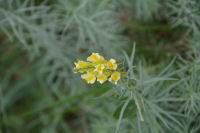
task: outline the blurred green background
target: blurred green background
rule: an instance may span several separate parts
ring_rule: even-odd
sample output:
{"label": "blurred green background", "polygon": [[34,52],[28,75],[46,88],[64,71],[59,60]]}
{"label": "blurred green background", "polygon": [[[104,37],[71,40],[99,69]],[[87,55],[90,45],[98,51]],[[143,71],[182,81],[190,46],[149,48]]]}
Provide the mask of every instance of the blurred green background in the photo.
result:
{"label": "blurred green background", "polygon": [[[200,128],[200,58],[199,54],[200,46],[200,0],[194,0],[79,0],[0,0],[0,117],[0,133],[114,133],[118,128],[118,133],[200,133]],[[134,71],[134,75],[139,78],[138,85],[144,79],[154,79],[155,83],[149,82],[135,92],[145,99],[143,107],[147,106],[147,111],[143,110],[144,123],[139,120],[137,109],[134,103],[127,106],[119,127],[117,123],[120,118],[120,113],[122,106],[125,102],[119,97],[126,86],[123,79],[117,87],[108,82],[102,85],[98,83],[91,85],[86,84],[80,77],[80,74],[74,74],[72,71],[75,62],[79,59],[84,60],[93,52],[101,53],[106,59],[114,58],[119,62],[124,62],[123,68],[126,72],[128,69],[124,52],[130,57],[134,41],[136,44],[136,49],[133,66],[135,66]],[[177,78],[175,81],[164,81],[169,77]],[[165,70],[166,66],[170,73],[165,74]]]}

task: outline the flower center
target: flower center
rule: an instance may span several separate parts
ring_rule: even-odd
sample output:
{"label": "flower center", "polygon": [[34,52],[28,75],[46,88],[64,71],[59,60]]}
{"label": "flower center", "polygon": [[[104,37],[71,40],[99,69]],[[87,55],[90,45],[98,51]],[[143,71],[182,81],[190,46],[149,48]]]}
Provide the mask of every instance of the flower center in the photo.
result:
{"label": "flower center", "polygon": [[78,63],[79,65],[83,65],[84,63],[83,62],[79,60]]}
{"label": "flower center", "polygon": [[97,56],[93,54],[90,56],[90,57],[95,60],[98,60]]}
{"label": "flower center", "polygon": [[118,75],[116,73],[114,76],[113,74],[112,80],[115,81],[117,80]]}
{"label": "flower center", "polygon": [[107,63],[110,70],[111,68],[112,70],[113,66],[112,62],[110,62],[110,61]]}
{"label": "flower center", "polygon": [[87,81],[88,81],[92,80],[93,76],[91,76],[93,75],[89,76],[86,78],[84,79]]}

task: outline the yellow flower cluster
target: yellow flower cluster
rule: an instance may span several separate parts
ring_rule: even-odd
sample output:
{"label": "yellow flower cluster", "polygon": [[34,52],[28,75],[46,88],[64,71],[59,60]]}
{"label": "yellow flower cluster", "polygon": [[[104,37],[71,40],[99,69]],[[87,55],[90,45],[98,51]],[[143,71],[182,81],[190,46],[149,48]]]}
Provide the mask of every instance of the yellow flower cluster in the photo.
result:
{"label": "yellow flower cluster", "polygon": [[96,80],[100,82],[101,84],[105,82],[108,78],[109,81],[114,81],[115,84],[117,84],[117,83],[120,78],[121,73],[118,70],[117,72],[117,67],[116,60],[114,59],[110,59],[109,61],[105,60],[103,56],[102,56],[97,53],[92,53],[87,59],[87,61],[83,61],[79,60],[74,64],[76,65],[73,71],[74,72],[76,73],[77,72],[83,73],[86,72],[86,74],[82,74],[81,77],[83,79],[87,81],[88,83],[93,84]]}

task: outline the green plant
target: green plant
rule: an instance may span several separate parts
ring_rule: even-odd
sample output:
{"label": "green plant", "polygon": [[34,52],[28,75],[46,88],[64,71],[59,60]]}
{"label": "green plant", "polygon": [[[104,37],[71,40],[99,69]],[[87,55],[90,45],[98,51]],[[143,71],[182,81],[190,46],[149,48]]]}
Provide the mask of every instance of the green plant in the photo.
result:
{"label": "green plant", "polygon": [[[46,133],[127,133],[137,132],[142,133],[196,133],[200,132],[200,119],[199,115],[200,105],[199,62],[200,58],[199,53],[199,38],[200,33],[199,28],[199,0],[170,0],[166,1],[156,0],[129,0],[125,1],[113,0],[58,0],[54,1],[46,0],[42,1],[38,0],[0,0],[0,119],[0,132],[5,133],[41,132]],[[102,84],[96,83],[88,85],[81,79],[79,75],[74,75],[72,71],[77,59],[83,60],[93,52],[98,53],[107,59],[114,58],[120,63],[120,71],[128,73],[121,73],[121,77],[118,81],[116,85],[106,81]],[[138,48],[132,47],[132,42],[136,42]]]}

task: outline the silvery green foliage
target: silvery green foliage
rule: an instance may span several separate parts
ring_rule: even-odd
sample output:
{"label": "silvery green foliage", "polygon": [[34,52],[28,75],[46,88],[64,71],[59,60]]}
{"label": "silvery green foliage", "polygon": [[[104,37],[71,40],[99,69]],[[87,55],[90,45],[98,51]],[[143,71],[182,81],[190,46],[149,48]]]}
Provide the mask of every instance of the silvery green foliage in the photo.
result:
{"label": "silvery green foliage", "polygon": [[[40,79],[45,78],[45,86],[49,86],[58,95],[63,95],[58,89],[61,84],[67,85],[70,88],[75,88],[69,90],[73,92],[78,88],[76,82],[82,82],[78,78],[76,79],[72,73],[72,69],[76,60],[77,59],[88,55],[92,52],[97,52],[102,53],[105,55],[120,57],[119,51],[121,46],[124,45],[122,37],[118,34],[121,28],[117,25],[116,12],[115,14],[109,1],[105,0],[96,1],[90,0],[59,0],[54,2],[54,4],[48,5],[49,0],[42,1],[38,7],[34,0],[8,0],[4,1],[1,1],[0,6],[0,30],[5,33],[12,42],[18,40],[19,44],[22,44],[24,49],[26,50],[31,61],[36,59],[40,68],[38,74]],[[41,83],[44,83],[42,80]]]}
{"label": "silvery green foliage", "polygon": [[[199,53],[195,53],[195,57],[191,56],[192,62],[185,60],[180,57],[178,59],[174,60],[167,66],[163,67],[163,70],[158,74],[155,69],[147,67],[141,63],[138,64],[133,62],[134,58],[134,53],[135,49],[133,47],[133,54],[129,57],[125,54],[127,60],[128,66],[128,72],[117,87],[115,87],[107,93],[102,96],[104,97],[108,97],[113,93],[117,94],[117,98],[116,104],[121,105],[119,106],[120,112],[118,114],[118,122],[111,117],[107,117],[99,119],[94,121],[93,128],[104,133],[108,130],[113,131],[113,125],[112,121],[116,123],[115,133],[121,132],[130,133],[128,132],[149,133],[169,133],[183,133],[181,132],[190,133],[199,132],[200,128],[199,129],[200,118],[199,114],[200,106],[200,89],[199,76],[200,69],[199,64],[200,62],[199,57]],[[106,108],[109,108],[109,105],[114,111],[111,101]],[[178,65],[178,69],[174,69],[175,65]],[[100,128],[105,130],[99,130]]]}
{"label": "silvery green foliage", "polygon": [[[13,107],[17,101],[30,96],[35,98],[28,107],[32,110],[43,105],[48,101],[53,104],[61,99],[66,98],[73,93],[82,92],[85,85],[77,75],[73,75],[71,71],[74,65],[73,62],[77,59],[85,58],[90,52],[97,51],[102,53],[106,56],[117,58],[123,54],[118,54],[120,46],[125,44],[123,38],[117,34],[122,30],[118,25],[117,15],[116,11],[119,3],[111,0],[60,0],[54,1],[52,5],[47,3],[51,1],[44,1],[37,5],[34,0],[0,0],[0,32],[6,35],[13,44],[22,47],[26,52],[29,57],[29,60],[36,70],[27,70],[22,72],[25,78],[21,79],[14,83],[11,81],[13,73],[21,69],[20,63],[11,67],[6,75],[1,77],[0,92],[0,110],[3,120],[0,119],[0,123],[5,122],[9,127],[18,128],[18,132],[24,124],[28,126],[22,128],[23,131],[31,131],[35,128],[39,131],[46,133],[63,131],[69,133],[73,132],[63,116],[63,111],[71,109],[75,102],[62,104],[62,106],[54,106],[46,112],[40,109],[38,114],[31,114],[32,120],[27,122],[23,117],[15,115]],[[134,18],[141,19],[150,20],[156,12],[165,7],[162,3],[167,3],[167,7],[166,15],[173,27],[185,26],[188,32],[196,36],[189,40],[188,46],[190,49],[185,56],[186,59],[179,58],[178,61],[173,60],[168,66],[162,67],[160,71],[153,65],[146,65],[140,58],[136,63],[134,59],[135,47],[130,58],[124,53],[128,66],[125,65],[124,71],[128,71],[117,86],[105,93],[102,97],[105,101],[101,104],[87,96],[82,101],[77,110],[83,111],[89,111],[85,124],[89,126],[89,129],[82,132],[94,132],[109,133],[107,132],[129,133],[133,132],[140,133],[196,133],[200,131],[200,103],[200,90],[199,76],[200,72],[199,39],[199,1],[191,0],[183,0],[159,2],[156,0],[136,0],[132,1],[120,1],[125,8],[133,13]],[[88,98],[96,104],[86,106],[84,100]],[[118,104],[119,110],[117,110],[117,119],[112,117],[111,114],[115,114],[115,109]],[[75,101],[79,102],[80,98],[75,97]],[[76,124],[83,118],[77,118]],[[39,124],[43,129],[37,129]],[[117,95],[113,99],[112,94]]]}
{"label": "silvery green foliage", "polygon": [[199,30],[200,22],[200,14],[199,9],[200,1],[198,0],[179,0],[175,1],[173,0],[169,0],[167,3],[168,10],[165,10],[170,12],[166,13],[167,17],[168,16],[171,22],[172,26],[172,27],[183,26],[187,28],[187,32],[186,34],[192,33],[193,34],[199,34],[200,28]]}
{"label": "silvery green foliage", "polygon": [[200,121],[200,82],[199,84],[200,78],[199,79],[200,70],[200,66],[199,68],[200,62],[200,55],[198,51],[197,53],[197,49],[194,49],[191,55],[191,52],[188,53],[188,60],[179,57],[179,68],[185,68],[185,71],[182,72],[178,74],[179,77],[185,80],[184,81],[184,82],[177,87],[177,91],[181,97],[185,99],[185,100],[179,107],[179,112],[184,114],[185,116],[183,120],[182,118],[182,121],[184,125],[184,131],[187,132],[191,133],[195,132],[195,133],[200,131],[199,125]]}
{"label": "silvery green foliage", "polygon": [[200,113],[199,108],[200,110],[200,76],[199,78],[200,70],[200,66],[199,68],[200,62],[200,57],[199,52],[194,52],[192,56],[190,56],[190,59],[193,61],[188,61],[181,58],[180,59],[179,67],[185,67],[186,71],[183,72],[185,73],[179,73],[179,76],[185,78],[184,83],[179,86],[182,93],[182,98],[183,96],[186,100],[185,102],[180,109],[180,111],[184,112],[186,115],[191,116],[195,116],[199,114]]}
{"label": "silvery green foliage", "polygon": [[[126,80],[118,86],[118,93],[120,97],[127,97],[127,101],[133,100],[135,103],[135,109],[137,109],[136,113],[136,117],[133,117],[131,121],[138,121],[136,125],[132,125],[136,132],[161,132],[164,128],[168,129],[172,131],[174,130],[178,131],[182,125],[176,117],[181,115],[180,113],[176,113],[176,111],[172,111],[176,108],[173,104],[173,102],[182,101],[185,99],[178,98],[171,92],[173,88],[180,84],[183,81],[175,81],[178,80],[172,77],[180,71],[173,71],[171,68],[173,62],[157,75],[151,75],[156,72],[153,72],[150,68],[150,70],[146,69],[140,64],[136,66],[137,70],[137,75],[133,70],[133,65],[134,53],[135,49],[133,49],[133,52],[130,58],[125,54],[128,64],[129,68],[127,78],[123,79]],[[119,129],[119,125],[117,125],[117,129]]]}
{"label": "silvery green foliage", "polygon": [[125,6],[128,10],[126,11],[131,11],[131,14],[133,14],[134,18],[142,20],[146,20],[150,19],[150,21],[153,17],[154,14],[155,16],[158,10],[159,10],[161,6],[159,1],[157,0],[134,0],[130,1],[121,1],[119,2],[120,4],[124,9]]}
{"label": "silvery green foliage", "polygon": [[[36,69],[33,73],[28,73],[31,75],[23,76],[27,79],[21,79],[16,83],[11,82],[12,75],[17,71],[22,73],[26,70],[21,70],[20,64],[13,66],[5,76],[1,77],[0,96],[1,96],[0,109],[3,120],[0,120],[0,124],[5,123],[11,118],[17,119],[21,124],[26,123],[25,119],[19,116],[12,116],[13,111],[7,115],[7,111],[11,109],[18,100],[23,100],[28,96],[32,97],[38,96],[38,91],[42,96],[32,101],[30,107],[36,109],[47,102],[53,103],[59,99],[66,98],[70,95],[84,91],[86,87],[80,76],[72,73],[72,69],[76,60],[84,58],[92,52],[97,52],[101,53],[105,56],[118,58],[123,56],[119,52],[122,45],[125,45],[123,38],[118,34],[121,30],[118,24],[117,16],[110,1],[104,0],[97,1],[89,0],[74,0],[44,1],[38,4],[35,0],[0,0],[0,33],[7,36],[9,40],[8,42],[15,46],[20,47],[26,54],[29,57],[26,63],[30,63],[29,67]],[[66,103],[64,105],[50,109],[50,112],[57,115],[52,118],[51,116],[41,113],[39,117],[34,117],[30,124],[24,128],[21,128],[22,125],[12,124],[8,124],[9,127],[17,128],[16,130],[30,131],[38,125],[42,125],[42,129],[38,130],[44,133],[57,132],[58,128],[68,133],[72,132],[66,121],[61,114],[57,113],[70,108],[70,103]],[[24,113],[30,109],[21,112]],[[48,2],[52,2],[49,6]]]}
{"label": "silvery green foliage", "polygon": [[[200,131],[199,125],[200,121],[199,112],[200,114],[200,85],[199,80],[200,66],[199,68],[200,63],[199,52],[194,51],[192,55],[187,54],[190,61],[183,59],[179,57],[177,62],[179,67],[175,72],[174,68],[173,61],[159,74],[153,78],[155,76],[151,75],[157,73],[144,68],[140,65],[135,68],[139,69],[137,73],[138,74],[134,73],[132,77],[133,70],[131,73],[130,67],[132,69],[131,60],[134,58],[130,58],[129,68],[130,72],[127,80],[135,79],[134,86],[130,88],[128,84],[124,86],[123,82],[119,87],[118,95],[125,97],[124,96],[130,97],[131,92],[136,98],[134,99],[137,110],[137,117],[130,119],[134,122],[139,121],[133,125],[133,130],[136,132],[148,132],[152,133],[157,132],[183,132],[183,131],[191,133]],[[136,99],[141,99],[142,103],[143,104],[139,103],[140,106],[137,105],[138,100]],[[176,79],[170,78],[172,77],[176,77]],[[144,121],[140,120],[144,119]]]}
{"label": "silvery green foliage", "polygon": [[151,19],[153,14],[160,8],[160,5],[158,0],[135,0],[134,5],[134,9],[133,13],[134,11],[136,15],[136,18],[143,19],[149,19],[149,18]]}
{"label": "silvery green foliage", "polygon": [[[125,54],[128,65],[128,73],[124,76],[119,85],[115,87],[102,97],[107,97],[114,92],[118,96],[116,104],[120,106],[116,109],[118,112],[118,121],[115,121],[116,125],[115,129],[115,133],[125,132],[152,133],[157,133],[161,132],[165,133],[170,132],[176,133],[182,131],[183,125],[181,121],[185,116],[182,112],[177,112],[177,106],[180,106],[180,103],[186,101],[186,99],[179,97],[177,92],[174,89],[184,82],[184,79],[174,78],[176,74],[184,71],[186,69],[178,69],[176,72],[173,68],[173,66],[175,59],[159,73],[158,73],[153,69],[143,66],[141,62],[137,65],[133,66],[134,62],[134,58],[135,48],[133,48],[132,54],[129,58],[125,52]],[[102,118],[101,121],[94,121],[93,128],[98,128],[99,126],[103,129],[102,133],[106,132],[106,129],[112,129],[114,125],[110,125],[112,118],[106,117],[106,120]],[[104,122],[103,126],[100,122]]]}
{"label": "silvery green foliage", "polygon": [[77,44],[76,48],[88,49],[91,51],[101,50],[101,51],[105,52],[110,55],[116,55],[113,50],[108,49],[108,45],[109,46],[115,49],[117,47],[119,48],[121,44],[119,40],[121,38],[118,34],[118,30],[116,30],[121,28],[117,25],[118,21],[116,18],[117,14],[113,12],[114,8],[109,3],[111,2],[108,0],[95,1],[91,0],[84,0],[80,1],[74,0],[76,1],[68,0],[59,0],[57,5],[56,6],[58,10],[60,13],[64,12],[60,21],[60,26],[62,26],[63,27],[62,36],[63,39],[67,38],[67,42],[73,44],[73,43]]}

